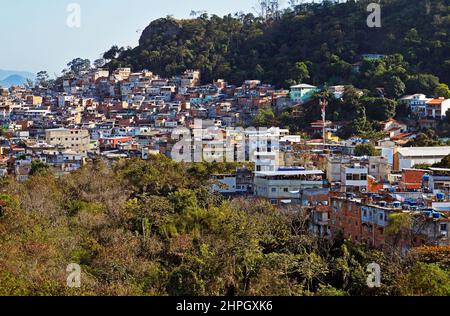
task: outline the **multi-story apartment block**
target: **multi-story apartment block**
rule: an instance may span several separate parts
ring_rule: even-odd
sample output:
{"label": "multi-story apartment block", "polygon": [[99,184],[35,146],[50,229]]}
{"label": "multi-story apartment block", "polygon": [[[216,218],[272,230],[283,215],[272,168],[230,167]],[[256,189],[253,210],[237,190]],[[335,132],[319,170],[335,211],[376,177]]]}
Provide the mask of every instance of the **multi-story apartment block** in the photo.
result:
{"label": "multi-story apartment block", "polygon": [[414,95],[406,96],[398,101],[409,105],[412,114],[422,119],[428,118],[429,119],[440,119],[446,116],[447,111],[450,109],[450,99],[440,98],[428,98],[423,94],[416,94]]}
{"label": "multi-story apartment block", "polygon": [[390,241],[390,236],[386,235],[386,231],[392,214],[405,214],[411,217],[411,226],[400,234],[397,241],[403,252],[407,251],[409,247],[425,245],[450,245],[448,238],[449,218],[442,213],[432,209],[412,207],[408,204],[397,201],[389,203],[383,200],[375,201],[367,197],[361,198],[356,198],[353,194],[346,197],[331,197],[331,235],[335,237],[340,235],[355,242],[364,243],[369,246],[381,249]]}
{"label": "multi-story apartment block", "polygon": [[306,84],[300,84],[298,85],[292,86],[290,87],[291,91],[290,95],[292,103],[303,103],[309,100],[313,95],[315,93],[320,90],[315,86],[310,85]]}
{"label": "multi-story apartment block", "polygon": [[368,178],[369,172],[367,167],[362,165],[358,163],[356,163],[349,165],[341,165],[341,190],[344,192],[367,192],[368,182]]}
{"label": "multi-story apartment block", "polygon": [[70,150],[80,154],[87,155],[87,151],[89,150],[90,138],[89,131],[81,129],[72,129],[60,128],[58,129],[49,129],[45,131],[45,138],[47,143],[56,147],[64,149],[70,149]]}

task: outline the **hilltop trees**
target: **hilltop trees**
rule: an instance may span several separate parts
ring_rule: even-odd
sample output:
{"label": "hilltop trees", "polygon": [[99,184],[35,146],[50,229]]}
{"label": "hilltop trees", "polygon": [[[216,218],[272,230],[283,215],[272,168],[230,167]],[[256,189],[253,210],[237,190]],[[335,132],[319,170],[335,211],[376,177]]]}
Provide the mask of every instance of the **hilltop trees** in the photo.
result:
{"label": "hilltop trees", "polygon": [[89,59],[75,58],[66,65],[69,67],[70,74],[71,73],[74,75],[79,76],[84,73],[88,71],[89,71],[90,67],[91,67],[91,63]]}
{"label": "hilltop trees", "polygon": [[[316,85],[349,84],[374,91],[380,88],[384,89],[386,98],[395,98],[404,93],[425,93],[432,96],[440,82],[450,84],[448,55],[450,47],[446,34],[447,20],[445,10],[446,5],[444,0],[435,1],[426,8],[423,4],[418,5],[408,0],[396,0],[383,3],[383,30],[362,26],[367,17],[365,1],[348,1],[344,3],[332,3],[328,1],[313,4],[307,3],[297,5],[280,13],[275,20],[247,14],[221,16],[202,14],[193,19],[178,20],[168,17],[153,21],[143,32],[137,48],[127,49],[114,46],[102,56],[109,61],[109,67],[130,66],[137,70],[146,68],[162,75],[174,75],[188,68],[201,69],[204,82],[210,82],[214,79],[223,78],[232,83],[239,84],[245,79],[256,78],[273,83],[280,87],[297,82],[307,81]],[[385,54],[385,58],[366,59],[360,56],[367,53]]]}
{"label": "hilltop trees", "polygon": [[36,76],[36,84],[39,85],[43,87],[48,87],[52,84],[51,83],[50,77],[47,71],[39,71]]}

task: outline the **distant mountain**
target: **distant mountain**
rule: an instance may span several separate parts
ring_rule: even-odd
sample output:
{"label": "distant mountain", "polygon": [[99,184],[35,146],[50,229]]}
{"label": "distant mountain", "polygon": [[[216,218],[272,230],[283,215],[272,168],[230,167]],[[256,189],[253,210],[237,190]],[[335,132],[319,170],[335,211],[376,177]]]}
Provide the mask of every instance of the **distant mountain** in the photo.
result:
{"label": "distant mountain", "polygon": [[20,75],[12,75],[2,80],[0,80],[0,86],[7,88],[11,87],[12,86],[23,86],[27,81],[29,79]]}
{"label": "distant mountain", "polygon": [[3,80],[10,76],[14,75],[18,75],[26,78],[33,79],[37,76],[36,75],[30,72],[25,71],[21,71],[9,70],[0,69],[0,80]]}

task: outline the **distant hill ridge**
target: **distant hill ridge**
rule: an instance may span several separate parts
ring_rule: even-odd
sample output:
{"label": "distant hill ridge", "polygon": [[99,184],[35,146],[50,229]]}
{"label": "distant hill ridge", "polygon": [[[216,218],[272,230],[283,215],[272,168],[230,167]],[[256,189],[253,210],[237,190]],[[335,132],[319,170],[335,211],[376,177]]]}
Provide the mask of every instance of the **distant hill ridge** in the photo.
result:
{"label": "distant hill ridge", "polygon": [[33,80],[35,79],[36,75],[30,72],[22,71],[6,70],[0,69],[0,86],[8,88],[12,86],[20,86],[24,85],[27,81],[28,79]]}

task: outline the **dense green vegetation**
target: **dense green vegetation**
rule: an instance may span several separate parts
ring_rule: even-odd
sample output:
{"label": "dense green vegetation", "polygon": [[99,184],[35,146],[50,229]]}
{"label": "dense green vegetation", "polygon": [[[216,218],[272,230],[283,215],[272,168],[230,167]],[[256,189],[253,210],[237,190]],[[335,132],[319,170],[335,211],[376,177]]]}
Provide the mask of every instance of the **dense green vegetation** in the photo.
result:
{"label": "dense green vegetation", "polygon": [[[44,166],[36,164],[35,173],[27,182],[19,183],[10,178],[1,182],[0,209],[0,295],[387,295],[391,294],[408,295],[449,295],[449,272],[448,249],[422,249],[405,257],[399,256],[399,249],[392,243],[392,250],[385,253],[354,244],[339,237],[331,242],[320,239],[308,232],[307,218],[301,209],[279,210],[262,200],[244,199],[227,200],[207,190],[209,174],[216,172],[224,172],[236,166],[220,164],[203,164],[189,165],[174,162],[162,156],[154,156],[148,161],[132,160],[120,161],[111,166],[98,161],[62,178],[54,178]],[[372,262],[378,262],[382,268],[382,288],[370,289],[366,284],[367,275],[366,266]],[[66,288],[66,266],[71,263],[81,264],[81,289]],[[394,235],[399,232],[394,228],[389,231]]]}
{"label": "dense green vegetation", "polygon": [[[136,69],[148,68],[162,75],[175,75],[191,67],[202,70],[204,83],[222,77],[232,83],[239,84],[246,79],[260,79],[284,87],[295,82],[307,81],[317,85],[350,84],[367,89],[385,88],[386,97],[396,97],[406,91],[416,93],[419,89],[428,94],[449,94],[445,85],[439,85],[439,79],[448,85],[450,81],[450,50],[449,35],[450,17],[448,0],[428,1],[386,0],[381,2],[382,10],[382,28],[370,28],[366,25],[368,1],[348,1],[344,3],[323,2],[314,4],[304,4],[284,10],[276,20],[268,20],[249,14],[238,14],[221,17],[204,14],[195,19],[177,20],[171,17],[154,20],[144,31],[136,48],[119,48],[115,46],[103,55],[109,62],[109,67],[130,66]],[[361,55],[370,53],[389,55],[385,60],[364,60],[356,72],[354,64],[361,61]]]}

